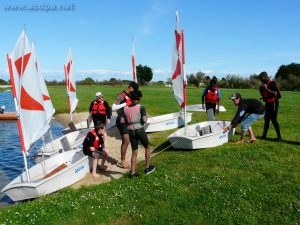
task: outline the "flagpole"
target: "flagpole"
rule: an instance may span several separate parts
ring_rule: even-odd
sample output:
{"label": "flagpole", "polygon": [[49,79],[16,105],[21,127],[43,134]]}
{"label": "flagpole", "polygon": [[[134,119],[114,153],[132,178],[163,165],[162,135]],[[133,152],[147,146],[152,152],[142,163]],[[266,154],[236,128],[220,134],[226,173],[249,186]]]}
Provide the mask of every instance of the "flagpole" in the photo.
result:
{"label": "flagpole", "polygon": [[186,103],[187,105],[186,99],[187,101],[186,96],[186,83],[187,85],[186,81],[185,66],[185,56],[184,39],[184,31],[183,29],[181,34],[182,42],[182,62],[183,78],[183,98],[184,106],[183,104],[184,108],[184,131],[186,136],[186,124],[187,126],[186,120],[187,122],[186,115]]}

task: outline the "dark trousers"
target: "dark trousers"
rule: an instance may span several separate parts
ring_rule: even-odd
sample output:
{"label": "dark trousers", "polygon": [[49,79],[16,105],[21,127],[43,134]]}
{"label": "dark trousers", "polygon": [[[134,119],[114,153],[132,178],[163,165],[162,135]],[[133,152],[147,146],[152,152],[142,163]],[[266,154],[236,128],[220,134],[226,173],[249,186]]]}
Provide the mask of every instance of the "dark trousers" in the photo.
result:
{"label": "dark trousers", "polygon": [[92,119],[93,119],[94,126],[101,124],[102,124],[106,125],[106,115],[98,114],[94,115],[92,115]]}
{"label": "dark trousers", "polygon": [[267,137],[267,133],[269,128],[270,121],[272,121],[272,123],[275,129],[277,135],[278,136],[276,137],[281,139],[281,136],[279,124],[277,120],[277,116],[279,107],[279,102],[277,101],[269,103],[268,102],[266,103],[265,104],[266,113],[264,119],[265,123],[264,124],[264,128],[263,137]]}

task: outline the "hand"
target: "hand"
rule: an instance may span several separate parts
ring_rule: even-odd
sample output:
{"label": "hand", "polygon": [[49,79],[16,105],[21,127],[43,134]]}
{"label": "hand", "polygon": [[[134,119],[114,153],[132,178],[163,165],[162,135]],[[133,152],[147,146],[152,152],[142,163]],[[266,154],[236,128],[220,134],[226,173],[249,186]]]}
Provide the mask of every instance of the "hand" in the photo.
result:
{"label": "hand", "polygon": [[111,123],[111,119],[107,119],[107,124],[109,125]]}
{"label": "hand", "polygon": [[125,123],[125,119],[123,118],[121,118],[120,121],[120,123],[124,124]]}
{"label": "hand", "polygon": [[96,149],[94,147],[90,147],[91,152],[92,151],[95,151]]}
{"label": "hand", "polygon": [[266,89],[267,89],[267,84],[262,85],[263,88]]}
{"label": "hand", "polygon": [[224,133],[229,131],[231,129],[231,125],[229,125],[229,126],[224,128],[223,131]]}
{"label": "hand", "polygon": [[202,109],[205,110],[205,106],[206,105],[202,104]]}

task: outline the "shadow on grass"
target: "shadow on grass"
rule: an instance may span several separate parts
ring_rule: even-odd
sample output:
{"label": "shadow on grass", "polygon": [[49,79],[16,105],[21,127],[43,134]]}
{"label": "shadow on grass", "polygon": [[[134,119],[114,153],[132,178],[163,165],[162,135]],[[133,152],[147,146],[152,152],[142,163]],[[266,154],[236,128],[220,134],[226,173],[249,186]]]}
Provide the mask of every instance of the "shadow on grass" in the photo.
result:
{"label": "shadow on grass", "polygon": [[181,152],[194,151],[199,149],[177,149],[173,148],[170,142],[168,141],[166,141],[164,142],[155,148],[152,152],[152,154],[156,154],[166,151],[176,151]]}
{"label": "shadow on grass", "polygon": [[258,139],[272,142],[280,143],[284,143],[293,145],[300,146],[300,142],[294,141],[285,140],[277,141],[276,139],[272,138],[266,138],[258,137]]}

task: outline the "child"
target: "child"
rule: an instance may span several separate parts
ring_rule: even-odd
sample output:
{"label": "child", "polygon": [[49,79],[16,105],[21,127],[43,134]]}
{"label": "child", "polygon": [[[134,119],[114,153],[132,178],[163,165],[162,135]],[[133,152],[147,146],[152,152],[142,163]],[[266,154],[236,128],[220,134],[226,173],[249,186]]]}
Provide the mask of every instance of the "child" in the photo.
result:
{"label": "child", "polygon": [[136,172],[136,163],[138,152],[138,142],[141,142],[145,149],[146,169],[144,170],[145,174],[149,174],[155,171],[155,166],[150,165],[150,156],[151,158],[150,146],[148,138],[143,126],[147,121],[146,111],[144,107],[139,104],[142,97],[142,92],[138,91],[134,94],[132,96],[133,103],[129,106],[124,106],[124,114],[121,122],[126,123],[129,134],[130,141],[132,149],[131,166],[131,178],[139,176]]}
{"label": "child", "polygon": [[106,171],[108,167],[104,165],[108,157],[108,155],[106,151],[105,150],[104,138],[105,132],[105,126],[104,124],[100,124],[96,126],[95,125],[95,129],[91,130],[86,136],[83,143],[83,153],[93,158],[93,161],[92,176],[96,177],[100,177],[99,176],[96,172],[97,167],[100,157],[102,157],[101,166],[100,165],[101,170]]}

